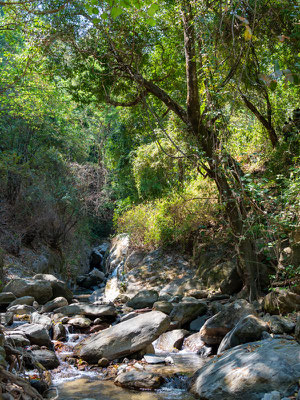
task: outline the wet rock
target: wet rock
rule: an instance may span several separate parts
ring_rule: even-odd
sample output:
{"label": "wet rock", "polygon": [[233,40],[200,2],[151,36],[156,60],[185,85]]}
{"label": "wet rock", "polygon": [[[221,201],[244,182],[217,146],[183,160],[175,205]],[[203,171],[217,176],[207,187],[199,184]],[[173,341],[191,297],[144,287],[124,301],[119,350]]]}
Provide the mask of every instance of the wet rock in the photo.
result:
{"label": "wet rock", "polygon": [[0,293],[0,306],[6,306],[8,305],[16,299],[16,296],[11,292],[4,291]]}
{"label": "wet rock", "polygon": [[177,324],[174,326],[179,327],[191,321],[197,317],[206,313],[207,309],[207,307],[206,303],[201,301],[202,300],[197,300],[197,302],[181,302],[177,304],[174,304],[174,307],[170,315],[171,320]]}
{"label": "wet rock", "polygon": [[69,316],[69,317],[77,315],[81,315],[90,316],[95,318],[104,316],[105,317],[115,317],[117,313],[115,307],[111,305],[103,305],[89,304],[80,303],[76,304],[71,304],[67,306],[62,307],[55,310],[56,313],[59,313],[65,316]]}
{"label": "wet rock", "polygon": [[88,338],[82,342],[75,349],[78,355],[85,360],[91,363],[97,363],[100,358],[107,358],[108,360],[112,360],[129,355],[143,349],[149,344],[150,344],[169,328],[170,320],[168,316],[158,311],[152,311],[152,312],[140,315],[133,319],[120,323],[109,328]]}
{"label": "wet rock", "polygon": [[52,323],[51,318],[47,317],[49,316],[39,314],[38,312],[35,312],[31,314],[30,318],[30,322],[34,324],[38,324],[43,326],[44,327],[48,330],[50,330],[52,326]]}
{"label": "wet rock", "polygon": [[280,392],[276,391],[272,391],[274,392],[266,393],[262,399],[263,400],[281,400],[281,397]]}
{"label": "wet rock", "polygon": [[9,308],[16,305],[26,305],[33,306],[35,299],[33,296],[24,296],[19,298],[18,298],[14,300],[9,304],[8,308]]}
{"label": "wet rock", "polygon": [[92,323],[92,321],[88,318],[81,316],[76,316],[70,319],[69,319],[68,323],[73,326],[75,326],[81,328],[89,328]]}
{"label": "wet rock", "polygon": [[161,386],[163,382],[163,378],[157,375],[148,372],[131,370],[131,371],[121,373],[117,377],[114,382],[118,386],[129,389],[138,390],[153,390],[157,389]]}
{"label": "wet rock", "polygon": [[274,339],[272,340],[265,340],[241,345],[227,351],[221,356],[217,356],[208,361],[201,369],[197,371],[192,380],[191,390],[195,395],[204,400],[230,400],[234,399],[253,400],[261,400],[264,394],[275,390],[279,391],[281,396],[291,396],[295,391],[300,375],[300,346],[296,341],[280,340]]}
{"label": "wet rock", "polygon": [[5,286],[3,290],[7,292],[11,292],[18,298],[26,296],[33,296],[38,303],[43,304],[52,298],[53,294],[52,288],[50,283],[46,281],[42,280],[34,279],[28,279],[18,278],[12,280]]}
{"label": "wet rock", "polygon": [[128,234],[121,234],[113,238],[111,244],[111,249],[110,249],[106,264],[107,266],[108,271],[106,272],[112,272],[114,268],[122,262],[126,257],[128,253],[129,249],[130,240]]}
{"label": "wet rock", "polygon": [[47,391],[49,387],[47,383],[44,381],[36,379],[32,380],[30,380],[30,385],[35,389],[41,394],[42,394]]}
{"label": "wet rock", "polygon": [[25,334],[25,335],[29,340],[31,344],[36,344],[42,346],[42,345],[49,346],[51,345],[51,340],[48,332],[42,325],[36,324],[26,324],[17,329],[19,330]]}
{"label": "wet rock", "polygon": [[62,297],[58,297],[50,301],[43,305],[41,312],[44,313],[51,312],[58,308],[60,308],[68,305],[68,302],[66,298]]}
{"label": "wet rock", "polygon": [[33,306],[25,305],[16,305],[9,308],[8,307],[8,312],[10,312],[16,315],[23,315],[30,314],[36,312],[36,310]]}
{"label": "wet rock", "polygon": [[[52,298],[62,297],[66,298],[68,302],[71,302],[73,297],[73,293],[72,292],[64,281],[60,280],[53,275],[49,274],[38,274],[33,277],[33,279],[43,280],[42,281],[50,283],[52,290],[53,296],[47,300],[47,301],[51,299]],[[47,302],[42,302],[42,304],[46,303]]]}
{"label": "wet rock", "polygon": [[158,339],[156,344],[156,348],[161,351],[167,352],[171,352],[180,350],[184,339],[189,333],[188,331],[181,329],[176,329],[178,330],[174,330],[167,332],[163,333]]}
{"label": "wet rock", "polygon": [[47,370],[51,370],[57,368],[60,364],[58,359],[54,351],[46,350],[35,350],[31,352],[36,361],[43,365]]}
{"label": "wet rock", "polygon": [[261,339],[262,333],[269,330],[267,323],[263,320],[256,317],[252,315],[248,315],[240,320],[233,330],[227,333],[220,344],[218,351],[218,355],[228,349],[239,345],[245,343],[253,342]]}
{"label": "wet rock", "polygon": [[220,344],[224,336],[231,330],[232,330],[242,317],[244,317],[250,314],[255,315],[257,314],[253,306],[246,301],[241,299],[227,305],[219,312],[215,315],[207,320],[203,326],[200,331],[201,338],[206,344],[211,345]]}
{"label": "wet rock", "polygon": [[291,313],[296,311],[300,311],[300,294],[294,293],[290,291],[286,290],[280,290],[278,289],[271,292],[265,296],[263,303],[263,307],[266,312],[272,314],[284,314]]}
{"label": "wet rock", "polygon": [[154,354],[145,354],[144,356],[144,360],[148,363],[146,364],[161,364],[165,363],[165,356],[161,356]]}
{"label": "wet rock", "polygon": [[53,330],[53,340],[61,341],[65,341],[67,337],[67,331],[65,327],[62,323],[58,323],[54,325]]}
{"label": "wet rock", "polygon": [[108,367],[110,363],[108,359],[104,358],[102,358],[98,360],[98,366],[102,368],[104,368]]}
{"label": "wet rock", "polygon": [[168,315],[171,313],[173,308],[173,304],[171,302],[165,301],[158,301],[153,304],[153,310],[160,311]]}
{"label": "wet rock", "polygon": [[151,308],[153,305],[158,299],[158,292],[154,290],[142,290],[137,294],[129,301],[127,302],[127,306],[132,308],[134,309]]}
{"label": "wet rock", "polygon": [[90,289],[98,285],[98,279],[96,276],[92,276],[88,274],[84,275],[81,275],[76,278],[76,281],[77,285],[81,287],[86,289]]}
{"label": "wet rock", "polygon": [[295,327],[295,323],[292,321],[286,318],[281,316],[275,315],[269,316],[271,315],[267,315],[263,317],[263,320],[268,324],[269,328],[269,329],[272,333],[277,334],[291,333],[294,331]]}

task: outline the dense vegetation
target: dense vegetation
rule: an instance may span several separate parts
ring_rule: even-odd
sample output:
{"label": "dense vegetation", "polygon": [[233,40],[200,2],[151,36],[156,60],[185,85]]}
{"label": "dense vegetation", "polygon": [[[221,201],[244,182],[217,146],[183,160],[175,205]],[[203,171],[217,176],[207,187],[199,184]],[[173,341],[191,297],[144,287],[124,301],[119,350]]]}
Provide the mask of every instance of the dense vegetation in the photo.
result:
{"label": "dense vegetation", "polygon": [[[115,232],[130,232],[133,245],[152,249],[164,245],[179,245],[186,250],[190,250],[196,238],[235,242],[241,273],[251,298],[255,299],[259,290],[258,279],[259,272],[258,251],[265,251],[265,261],[277,265],[281,247],[296,241],[299,212],[299,129],[300,123],[299,98],[300,63],[299,42],[299,7],[296,0],[202,1],[102,1],[25,0],[0,2],[2,13],[0,32],[1,71],[0,108],[1,138],[0,172],[2,204],[9,210],[10,223],[18,225],[22,243],[28,245],[38,238],[58,249],[73,238],[108,234],[108,229],[102,229],[113,218]],[[295,277],[298,265],[289,264],[279,273],[285,278]]]}

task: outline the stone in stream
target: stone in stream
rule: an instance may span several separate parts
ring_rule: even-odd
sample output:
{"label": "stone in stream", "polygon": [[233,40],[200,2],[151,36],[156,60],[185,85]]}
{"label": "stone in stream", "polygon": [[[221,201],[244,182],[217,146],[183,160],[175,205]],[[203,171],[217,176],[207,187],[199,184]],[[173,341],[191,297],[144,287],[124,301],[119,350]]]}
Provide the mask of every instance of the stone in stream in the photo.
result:
{"label": "stone in stream", "polygon": [[252,315],[248,315],[240,320],[236,326],[229,332],[226,335],[222,340],[218,349],[218,355],[228,349],[244,343],[247,343],[255,341],[260,340],[264,331],[268,331],[269,328],[266,322]]}
{"label": "stone in stream", "polygon": [[33,356],[35,360],[45,367],[47,370],[51,370],[57,368],[60,364],[58,359],[54,351],[46,350],[33,350],[32,352],[32,356]]}
{"label": "stone in stream", "polygon": [[41,312],[44,313],[51,312],[58,308],[60,308],[68,305],[68,302],[66,298],[62,297],[58,297],[48,302],[42,306]]}
{"label": "stone in stream", "polygon": [[143,371],[131,370],[132,371],[123,372],[118,375],[114,382],[118,386],[129,389],[138,390],[154,390],[159,388],[165,380],[161,376],[151,373]]}
{"label": "stone in stream", "polygon": [[9,304],[8,308],[9,308],[16,305],[27,305],[32,306],[35,300],[36,299],[32,296],[25,296],[18,298],[14,300]]}
{"label": "stone in stream", "polygon": [[30,314],[36,312],[36,308],[35,307],[24,304],[22,305],[15,305],[9,308],[8,309],[7,311],[12,313],[16,315],[23,315]]}
{"label": "stone in stream", "polygon": [[250,314],[255,315],[257,314],[253,306],[245,300],[241,299],[229,304],[222,308],[222,310],[207,320],[203,326],[200,331],[201,338],[205,343],[209,345],[213,345],[220,344],[223,338],[228,332],[232,330],[242,317],[244,317]]}
{"label": "stone in stream", "polygon": [[73,298],[73,294],[72,292],[64,281],[60,280],[53,275],[49,274],[38,274],[33,277],[33,279],[36,279],[41,280],[50,284],[51,285],[53,296],[47,300],[47,301],[51,299],[52,298],[62,297],[66,298],[68,302],[71,302]]}
{"label": "stone in stream", "polygon": [[51,284],[47,281],[43,280],[33,279],[18,278],[12,280],[8,283],[4,287],[3,291],[12,292],[16,297],[33,296],[38,303],[43,304],[50,300],[53,295]]}
{"label": "stone in stream", "polygon": [[193,375],[190,391],[203,400],[230,400],[234,399],[253,400],[261,400],[264,394],[275,390],[279,391],[281,396],[289,396],[294,394],[298,386],[298,382],[300,377],[300,346],[296,341],[280,339],[273,339],[259,341],[241,345],[228,350],[222,356],[216,356],[211,359]]}
{"label": "stone in stream", "polygon": [[205,343],[201,340],[201,336],[199,332],[196,333],[191,335],[186,338],[185,339],[183,345],[183,350],[192,352],[196,353],[205,347]]}
{"label": "stone in stream", "polygon": [[37,312],[35,312],[31,314],[30,318],[30,322],[33,324],[39,324],[43,326],[48,330],[50,330],[52,326],[52,323],[51,318],[45,315],[42,315]]}
{"label": "stone in stream", "polygon": [[127,302],[127,306],[136,309],[151,308],[156,301],[157,301],[159,296],[157,291],[155,290],[143,290],[138,293],[130,300]]}
{"label": "stone in stream", "polygon": [[81,358],[90,363],[97,363],[100,358],[107,358],[108,360],[112,360],[132,354],[144,348],[150,344],[169,328],[170,323],[170,319],[167,315],[157,311],[153,311],[148,313],[140,315],[133,319],[122,322],[109,328],[86,339],[76,346],[75,351]]}
{"label": "stone in stream", "polygon": [[12,332],[7,332],[5,335],[5,339],[7,344],[12,346],[13,347],[23,347],[28,346],[30,345],[30,341],[26,338],[25,334],[20,333],[16,332],[15,334],[12,330]]}
{"label": "stone in stream", "polygon": [[206,313],[207,309],[207,306],[205,302],[200,300],[196,300],[190,302],[186,301],[183,301],[177,304],[174,304],[174,308],[170,314],[171,321],[174,322],[174,327],[179,327],[191,321],[197,317]]}
{"label": "stone in stream", "polygon": [[68,323],[73,326],[75,326],[81,328],[89,328],[92,323],[92,321],[90,319],[79,315],[80,316],[76,316],[70,319],[69,319]]}
{"label": "stone in stream", "polygon": [[67,331],[65,327],[62,323],[58,323],[54,325],[53,330],[53,340],[64,341],[66,340],[67,336]]}
{"label": "stone in stream", "polygon": [[76,304],[71,304],[67,306],[62,307],[55,310],[56,313],[71,317],[78,315],[83,315],[93,317],[95,318],[100,317],[116,317],[117,313],[115,307],[111,305],[99,305],[93,304],[80,303]]}
{"label": "stone in stream", "polygon": [[185,330],[181,329],[178,329],[163,333],[158,339],[156,343],[156,348],[161,351],[168,352],[172,352],[180,350],[185,337],[189,335],[189,332]]}
{"label": "stone in stream", "polygon": [[48,332],[44,327],[43,325],[35,324],[25,324],[18,328],[18,330],[25,334],[25,335],[29,340],[31,344],[36,344],[42,346],[42,345],[49,346],[51,345],[51,340]]}

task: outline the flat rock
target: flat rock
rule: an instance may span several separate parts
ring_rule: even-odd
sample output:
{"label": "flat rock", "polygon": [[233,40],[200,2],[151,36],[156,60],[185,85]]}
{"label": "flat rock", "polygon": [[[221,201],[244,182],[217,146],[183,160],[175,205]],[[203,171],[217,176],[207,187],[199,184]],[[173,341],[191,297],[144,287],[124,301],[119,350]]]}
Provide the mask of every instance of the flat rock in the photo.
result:
{"label": "flat rock", "polygon": [[161,356],[154,354],[145,354],[144,356],[144,360],[149,364],[160,364],[165,363],[165,356]]}
{"label": "flat rock", "polygon": [[99,317],[103,316],[108,317],[115,317],[117,313],[115,307],[111,305],[103,305],[89,304],[80,303],[76,304],[71,304],[67,306],[61,307],[54,311],[58,314],[62,314],[65,316],[70,316],[82,315],[94,317]]}
{"label": "flat rock", "polygon": [[149,372],[132,370],[130,371],[121,373],[117,377],[114,382],[118,386],[129,389],[138,390],[154,390],[159,388],[164,381],[162,377],[158,375]]}
{"label": "flat rock", "polygon": [[120,323],[89,337],[75,347],[76,353],[83,359],[91,363],[97,363],[99,359],[104,358],[112,360],[132,354],[141,350],[150,344],[169,328],[170,323],[170,319],[167,315],[157,311],[153,311],[148,313],[142,314],[133,319],[126,321]]}
{"label": "flat rock", "polygon": [[300,375],[300,346],[296,341],[280,339],[271,339],[240,345],[227,351],[221,356],[217,356],[208,361],[202,368],[198,370],[192,379],[191,392],[203,400],[261,400],[265,394],[276,390],[280,392],[281,396],[289,396],[295,393]]}

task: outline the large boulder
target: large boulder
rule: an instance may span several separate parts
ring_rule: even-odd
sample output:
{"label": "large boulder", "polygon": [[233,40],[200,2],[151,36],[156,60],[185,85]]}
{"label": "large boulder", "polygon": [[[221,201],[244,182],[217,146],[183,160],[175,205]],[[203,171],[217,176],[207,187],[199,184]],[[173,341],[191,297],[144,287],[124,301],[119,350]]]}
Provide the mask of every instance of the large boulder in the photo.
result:
{"label": "large boulder", "polygon": [[264,315],[263,320],[268,324],[269,328],[270,331],[275,334],[282,334],[287,333],[289,334],[293,332],[295,328],[295,323],[291,320],[282,316],[276,315]]}
{"label": "large boulder", "polygon": [[19,278],[11,280],[4,288],[4,291],[8,292],[12,292],[16,297],[33,296],[38,303],[43,304],[50,300],[53,296],[53,293],[51,285],[48,281],[36,279],[30,279]]}
{"label": "large boulder", "polygon": [[158,301],[153,304],[153,310],[160,311],[164,313],[169,315],[171,312],[173,308],[173,304],[171,302],[167,301]]}
{"label": "large boulder", "polygon": [[148,313],[142,314],[132,319],[120,323],[91,336],[76,346],[76,352],[81,358],[91,363],[97,363],[99,359],[106,358],[109,360],[113,360],[125,356],[127,356],[141,350],[151,343],[169,328],[170,322],[170,318],[166,315],[157,311],[153,311]]}
{"label": "large boulder", "polygon": [[288,290],[280,290],[278,289],[273,291],[266,295],[263,302],[263,306],[266,312],[272,314],[285,314],[297,311],[300,311],[300,294],[298,294]]}
{"label": "large boulder", "polygon": [[293,395],[298,386],[298,381],[300,377],[300,346],[296,341],[271,339],[241,345],[227,351],[221,357],[217,356],[208,361],[202,368],[197,371],[192,380],[191,391],[202,400],[261,400],[266,393],[276,390],[280,392],[281,397]]}
{"label": "large boulder", "polygon": [[25,296],[16,299],[11,302],[8,307],[9,308],[16,305],[27,305],[32,306],[35,299],[33,296]]}
{"label": "large boulder", "polygon": [[166,352],[175,352],[181,349],[183,341],[186,336],[190,333],[186,330],[180,329],[176,329],[171,331],[163,333],[158,339],[156,344],[156,348],[161,351]]}
{"label": "large boulder", "polygon": [[124,388],[136,390],[154,390],[160,387],[164,380],[161,376],[149,372],[134,370],[132,370],[127,372],[123,372],[118,375],[114,382],[118,386],[120,386]]}
{"label": "large boulder", "polygon": [[207,309],[207,306],[205,302],[200,300],[194,301],[183,301],[179,303],[174,305],[173,309],[170,315],[171,320],[174,322],[174,326],[179,327],[191,321],[197,317],[206,313]]}
{"label": "large boulder", "polygon": [[245,300],[241,299],[227,305],[219,312],[212,317],[207,320],[203,326],[200,331],[201,338],[205,343],[209,345],[213,345],[220,344],[223,338],[228,332],[232,330],[242,317],[244,317],[250,314],[255,315],[257,314],[253,306]]}
{"label": "large boulder", "polygon": [[75,303],[77,304],[72,304],[62,307],[56,309],[55,311],[56,313],[71,317],[73,316],[80,315],[90,316],[95,318],[100,317],[115,317],[117,313],[115,307],[111,305],[99,305],[93,304]]}
{"label": "large boulder", "polygon": [[35,344],[41,346],[50,346],[51,344],[51,340],[48,331],[43,325],[37,324],[25,324],[18,328],[18,330],[22,332],[27,338],[30,342],[31,344]]}
{"label": "large boulder", "polygon": [[236,326],[229,332],[226,335],[223,339],[218,349],[218,354],[219,354],[230,348],[237,346],[241,344],[256,341],[261,339],[263,332],[269,330],[268,324],[263,320],[258,318],[253,315],[248,315],[240,320]]}
{"label": "large boulder", "polygon": [[33,277],[33,279],[37,280],[41,280],[50,283],[52,290],[53,295],[49,300],[52,298],[61,297],[62,297],[66,298],[69,303],[73,298],[73,294],[72,292],[64,281],[60,280],[53,275],[49,274],[38,274]]}
{"label": "large boulder", "polygon": [[39,313],[37,312],[35,312],[30,315],[30,322],[33,324],[38,324],[43,326],[48,330],[50,330],[51,329],[53,325],[50,317],[47,316]]}
{"label": "large boulder", "polygon": [[132,308],[134,309],[151,308],[156,301],[157,301],[159,296],[157,291],[153,290],[143,290],[138,293],[130,300],[127,302],[127,306]]}

